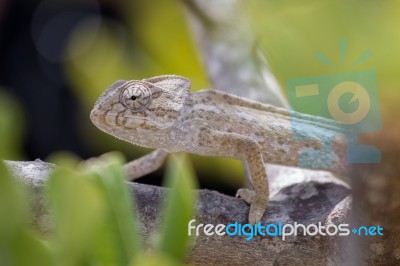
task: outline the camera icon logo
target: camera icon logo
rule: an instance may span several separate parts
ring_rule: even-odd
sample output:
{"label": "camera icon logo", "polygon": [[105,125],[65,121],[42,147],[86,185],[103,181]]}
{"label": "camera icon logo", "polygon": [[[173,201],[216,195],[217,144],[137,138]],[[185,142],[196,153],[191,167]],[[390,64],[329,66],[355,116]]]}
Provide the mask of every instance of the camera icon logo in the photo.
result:
{"label": "camera icon logo", "polygon": [[[379,163],[381,159],[380,151],[376,147],[357,143],[358,134],[380,130],[382,126],[378,97],[378,88],[375,70],[362,70],[361,71],[343,72],[318,76],[289,79],[287,82],[287,93],[289,102],[294,110],[304,113],[329,118],[340,122],[348,140],[347,147],[347,163]],[[323,141],[321,150],[308,150],[301,154],[298,160],[301,167],[314,168],[332,168],[331,142],[335,136],[334,134]],[[299,133],[297,129],[301,127],[295,118],[291,121],[293,137],[294,140],[316,140],[309,136]]]}

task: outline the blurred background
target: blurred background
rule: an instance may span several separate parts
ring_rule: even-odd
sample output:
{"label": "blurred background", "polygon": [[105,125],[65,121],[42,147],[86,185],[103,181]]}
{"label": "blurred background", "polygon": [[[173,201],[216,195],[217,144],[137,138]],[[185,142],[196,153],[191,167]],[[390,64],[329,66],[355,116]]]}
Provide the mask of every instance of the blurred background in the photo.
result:
{"label": "blurred background", "polygon": [[[15,140],[0,148],[8,151],[7,159],[20,160],[46,159],[56,152],[63,151],[74,153],[84,159],[114,150],[122,151],[129,160],[149,152],[116,139],[100,131],[90,123],[89,114],[96,99],[110,84],[119,79],[140,79],[161,74],[176,74],[188,77],[192,82],[192,91],[211,87],[193,31],[188,22],[184,6],[187,1],[169,0],[137,1],[102,0],[0,0],[0,110],[2,117],[13,121],[13,128],[0,129]],[[379,98],[383,121],[383,130],[378,133],[366,134],[365,139],[370,140],[382,150],[399,150],[400,121],[396,118],[400,110],[400,29],[400,0],[368,1],[364,0],[342,1],[333,0],[325,1],[302,0],[298,1],[247,1],[243,13],[249,21],[258,46],[265,55],[274,74],[283,88],[289,78],[320,75],[355,70],[373,69],[377,72]],[[202,187],[233,193],[243,183],[244,173],[240,163],[230,160],[193,157],[193,161]],[[339,39],[347,39],[348,45],[345,64],[340,64]],[[314,57],[319,51],[336,63],[337,69],[323,64]],[[160,184],[162,170],[155,175],[147,177],[140,182]],[[372,56],[354,68],[352,64],[367,50],[372,51]]]}

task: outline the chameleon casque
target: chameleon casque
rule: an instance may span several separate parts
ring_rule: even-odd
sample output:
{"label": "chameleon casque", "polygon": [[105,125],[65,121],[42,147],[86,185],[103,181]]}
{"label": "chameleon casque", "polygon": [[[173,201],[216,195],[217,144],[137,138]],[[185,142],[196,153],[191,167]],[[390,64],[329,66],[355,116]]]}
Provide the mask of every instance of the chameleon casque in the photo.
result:
{"label": "chameleon casque", "polygon": [[[327,119],[299,113],[249,100],[223,92],[211,89],[190,93],[190,80],[174,75],[165,75],[140,80],[118,81],[111,85],[98,99],[90,115],[92,122],[101,130],[115,137],[136,145],[156,149],[152,153],[129,163],[125,167],[128,176],[133,179],[149,173],[160,167],[169,153],[182,151],[204,156],[224,157],[241,160],[245,163],[248,177],[253,189],[239,189],[237,195],[250,204],[249,223],[255,223],[261,220],[269,201],[269,193],[268,180],[265,165],[267,163],[291,166],[298,166],[298,155],[310,149],[319,149],[324,141],[332,142],[332,150],[330,156],[333,172],[344,173],[346,168],[346,142],[344,138],[336,136],[342,131],[337,122]],[[291,123],[294,118],[297,122],[296,133],[316,140],[299,141],[292,138],[293,127]],[[322,157],[310,158],[310,164],[327,159]]]}

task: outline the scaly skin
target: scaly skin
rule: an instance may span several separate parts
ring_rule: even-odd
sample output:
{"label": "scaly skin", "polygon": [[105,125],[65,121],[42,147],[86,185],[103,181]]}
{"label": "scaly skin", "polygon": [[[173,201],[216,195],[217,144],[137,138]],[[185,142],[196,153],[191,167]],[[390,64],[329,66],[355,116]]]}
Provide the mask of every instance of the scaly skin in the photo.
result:
{"label": "scaly skin", "polygon": [[[236,194],[250,204],[249,223],[255,223],[261,220],[267,206],[269,198],[268,180],[264,163],[271,163],[297,167],[299,155],[309,149],[319,150],[323,143],[332,143],[332,152],[316,158],[311,156],[306,162],[310,165],[319,165],[328,159],[332,159],[332,171],[342,173],[346,171],[346,139],[340,136],[344,133],[339,124],[331,120],[294,112],[268,105],[255,102],[229,94],[213,90],[204,90],[189,94],[190,81],[182,77],[169,75],[134,81],[117,81],[100,96],[90,115],[92,122],[100,129],[118,138],[139,146],[157,149],[153,153],[127,164],[126,171],[131,178],[136,178],[152,172],[162,165],[168,153],[182,151],[205,156],[225,157],[244,161],[247,165],[253,190],[241,189]],[[292,131],[295,126],[296,136],[302,136],[311,140],[303,141],[293,140]]]}

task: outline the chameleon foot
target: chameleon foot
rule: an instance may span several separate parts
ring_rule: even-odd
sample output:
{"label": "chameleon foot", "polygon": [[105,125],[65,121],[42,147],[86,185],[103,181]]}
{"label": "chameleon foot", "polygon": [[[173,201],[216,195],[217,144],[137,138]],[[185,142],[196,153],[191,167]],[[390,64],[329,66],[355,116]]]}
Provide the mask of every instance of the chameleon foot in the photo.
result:
{"label": "chameleon foot", "polygon": [[240,198],[250,205],[252,203],[253,199],[256,195],[257,194],[253,191],[248,189],[242,188],[240,190],[239,188],[236,194],[236,197],[239,198]]}
{"label": "chameleon foot", "polygon": [[249,217],[248,219],[250,224],[254,224],[260,221],[265,211],[268,204],[268,198],[264,199],[263,197],[257,197],[257,195],[254,191],[247,189],[239,189],[236,194],[236,197],[241,198],[247,203],[250,204],[250,208]]}

